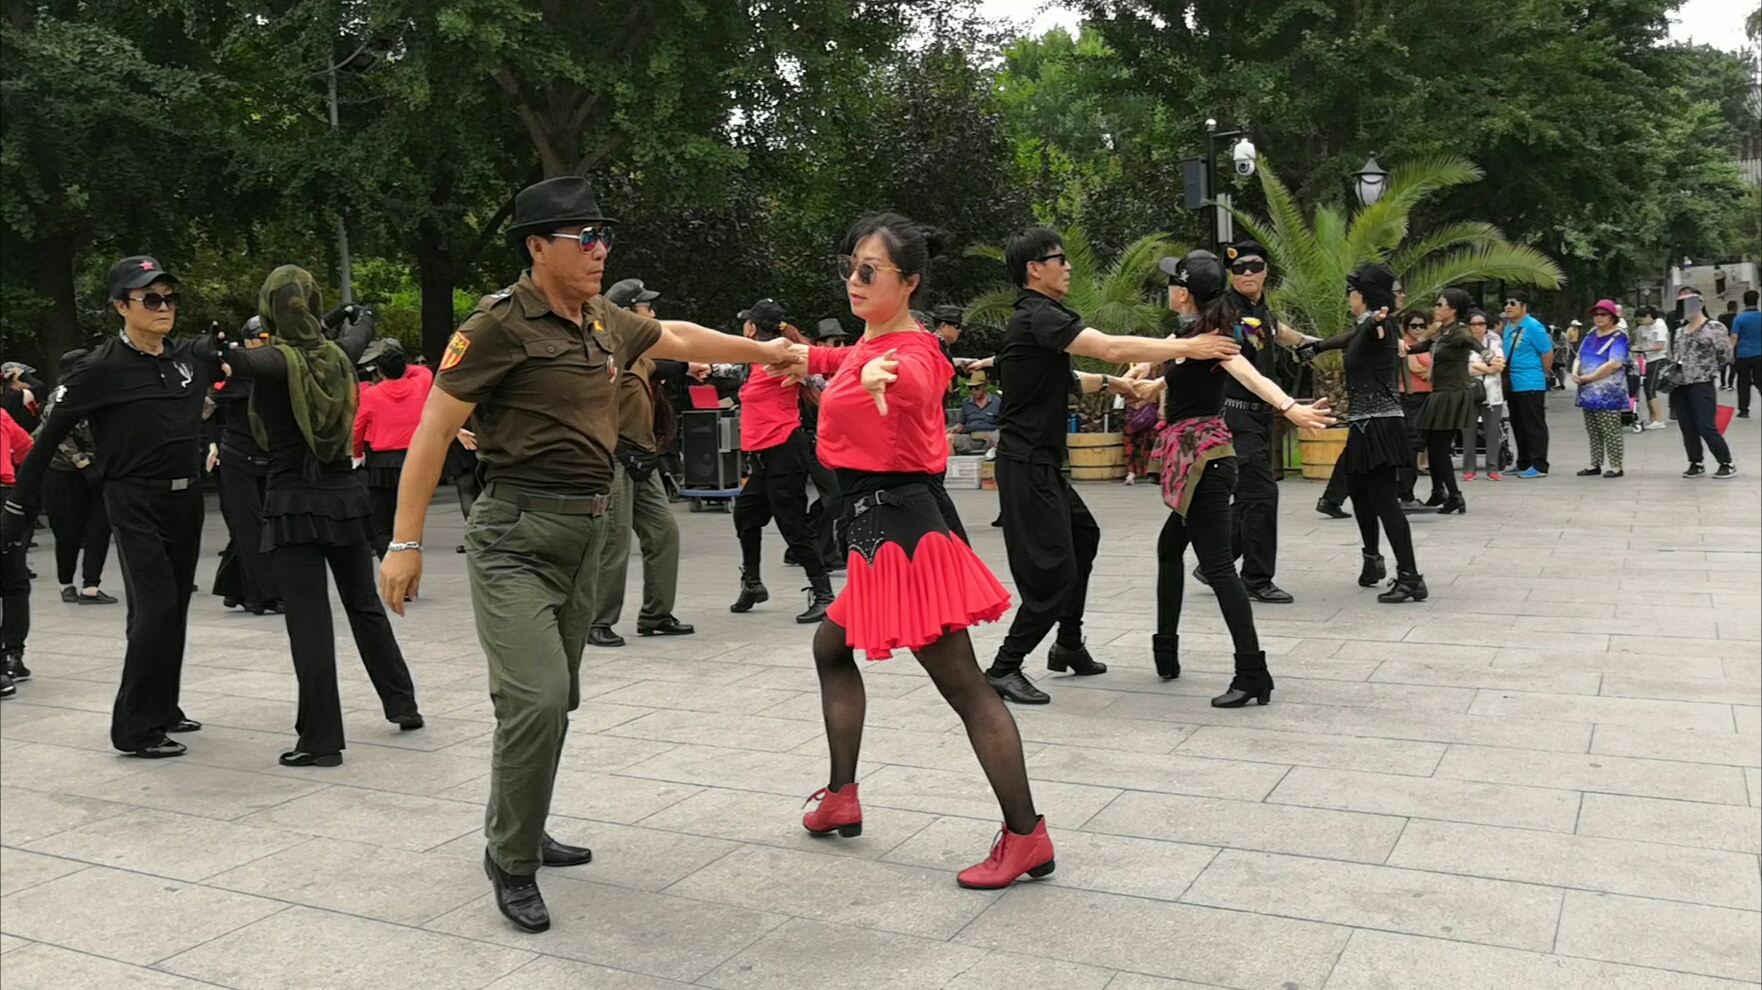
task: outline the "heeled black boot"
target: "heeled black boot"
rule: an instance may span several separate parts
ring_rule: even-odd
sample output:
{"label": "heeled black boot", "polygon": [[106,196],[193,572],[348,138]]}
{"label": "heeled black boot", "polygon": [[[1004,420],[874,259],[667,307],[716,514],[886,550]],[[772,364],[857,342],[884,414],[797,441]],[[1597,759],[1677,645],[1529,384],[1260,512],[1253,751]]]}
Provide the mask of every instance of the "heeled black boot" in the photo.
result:
{"label": "heeled black boot", "polygon": [[1175,634],[1153,634],[1152,641],[1154,663],[1159,677],[1165,681],[1179,678],[1181,671],[1179,659],[1179,636]]}
{"label": "heeled black boot", "polygon": [[824,574],[811,579],[809,604],[807,610],[795,617],[797,624],[808,624],[817,623],[825,619],[828,607],[833,603],[835,597],[832,591],[830,577]]}
{"label": "heeled black boot", "polygon": [[1394,583],[1389,590],[1377,596],[1380,603],[1397,604],[1409,601],[1425,601],[1429,593],[1422,576],[1416,572],[1400,571]]}
{"label": "heeled black boot", "polygon": [[1441,514],[1467,514],[1467,502],[1462,494],[1458,493],[1448,497],[1437,510]]}
{"label": "heeled black boot", "polygon": [[1363,565],[1358,580],[1359,585],[1366,588],[1373,587],[1385,579],[1387,573],[1384,557],[1380,555],[1361,551],[1363,559]]}
{"label": "heeled black boot", "polygon": [[768,591],[759,578],[756,568],[750,571],[743,566],[741,573],[740,592],[736,602],[730,606],[730,611],[736,613],[746,613],[756,604],[768,601],[769,596]]}
{"label": "heeled black boot", "polygon": [[1252,653],[1235,653],[1236,671],[1228,691],[1212,699],[1211,706],[1218,708],[1242,708],[1252,699],[1261,705],[1267,705],[1275,685],[1266,666],[1265,651],[1259,651]]}
{"label": "heeled black boot", "polygon": [[1108,669],[1106,664],[1093,659],[1087,650],[1085,644],[1080,643],[1075,647],[1067,647],[1055,642],[1049,652],[1047,666],[1049,670],[1062,673],[1068,670],[1078,676],[1088,676],[1106,673]]}

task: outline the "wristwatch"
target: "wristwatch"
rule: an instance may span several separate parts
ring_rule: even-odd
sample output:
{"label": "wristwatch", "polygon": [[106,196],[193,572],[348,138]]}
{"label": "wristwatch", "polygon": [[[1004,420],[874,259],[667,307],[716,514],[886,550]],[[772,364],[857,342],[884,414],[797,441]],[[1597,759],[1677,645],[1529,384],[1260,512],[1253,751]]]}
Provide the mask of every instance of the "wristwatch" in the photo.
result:
{"label": "wristwatch", "polygon": [[419,552],[422,548],[422,544],[418,541],[410,541],[408,542],[393,542],[389,543],[387,548],[388,552],[394,552],[414,550]]}

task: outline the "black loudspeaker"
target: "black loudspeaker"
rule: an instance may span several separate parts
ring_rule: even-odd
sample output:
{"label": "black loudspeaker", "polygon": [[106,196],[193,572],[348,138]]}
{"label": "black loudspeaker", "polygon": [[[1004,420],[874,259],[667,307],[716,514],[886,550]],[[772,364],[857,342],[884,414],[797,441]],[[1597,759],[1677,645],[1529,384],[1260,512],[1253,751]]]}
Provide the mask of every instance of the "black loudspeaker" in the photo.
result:
{"label": "black loudspeaker", "polygon": [[692,410],[682,413],[680,431],[683,468],[683,489],[724,491],[737,488],[740,484],[739,418],[735,410]]}
{"label": "black loudspeaker", "polygon": [[1183,205],[1186,210],[1200,210],[1210,195],[1208,179],[1207,162],[1203,159],[1188,159],[1181,162],[1183,173]]}

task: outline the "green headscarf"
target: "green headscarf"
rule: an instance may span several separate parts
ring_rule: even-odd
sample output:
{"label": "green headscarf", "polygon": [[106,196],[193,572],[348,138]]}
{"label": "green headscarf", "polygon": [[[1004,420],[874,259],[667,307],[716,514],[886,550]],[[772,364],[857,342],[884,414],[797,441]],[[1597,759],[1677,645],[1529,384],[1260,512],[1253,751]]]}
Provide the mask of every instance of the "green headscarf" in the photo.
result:
{"label": "green headscarf", "polygon": [[[324,336],[318,314],[322,311],[322,296],[309,272],[297,266],[285,264],[272,272],[260,290],[259,313],[263,326],[271,332],[271,344],[286,358],[288,390],[295,420],[319,463],[330,463],[350,456],[358,390],[352,362],[338,345]],[[256,406],[260,392],[254,392],[249,412],[253,433],[259,445],[268,448],[267,433]]]}

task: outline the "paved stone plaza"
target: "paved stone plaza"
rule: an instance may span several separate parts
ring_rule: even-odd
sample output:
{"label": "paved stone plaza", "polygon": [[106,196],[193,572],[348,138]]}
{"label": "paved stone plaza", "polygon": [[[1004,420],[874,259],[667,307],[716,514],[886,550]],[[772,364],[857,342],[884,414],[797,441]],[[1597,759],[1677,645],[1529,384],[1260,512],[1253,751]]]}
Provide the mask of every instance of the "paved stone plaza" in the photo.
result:
{"label": "paved stone plaza", "polygon": [[[1312,512],[1319,484],[1285,482],[1280,580],[1299,603],[1255,608],[1278,688],[1271,707],[1219,712],[1205,702],[1228,682],[1229,646],[1211,594],[1189,586],[1181,680],[1160,684],[1150,669],[1155,535],[1166,513],[1153,487],[1085,486],[1106,539],[1089,598],[1090,647],[1114,670],[1090,681],[1041,676],[1055,703],[1017,711],[1037,796],[1059,851],[1055,875],[996,894],[959,890],[953,872],[985,856],[999,816],[957,721],[910,658],[869,665],[862,838],[814,840],[798,828],[802,799],[824,782],[825,763],[808,630],[792,624],[801,572],[780,566],[781,541],[767,541],[770,604],[732,616],[737,551],[727,515],[678,513],[687,548],[679,613],[699,635],[666,641],[634,638],[634,582],[622,650],[590,650],[550,829],[594,848],[594,864],[540,877],[556,926],[545,936],[520,935],[497,914],[479,863],[492,717],[466,593],[450,489],[434,513],[423,598],[397,626],[429,725],[405,735],[383,722],[344,628],[340,657],[351,744],[338,770],[282,770],[275,756],[291,745],[294,687],[281,620],[226,612],[204,592],[193,610],[183,706],[205,725],[183,759],[147,764],[108,751],[107,725],[121,649],[123,609],[63,606],[47,573],[37,584],[30,681],[1,710],[0,983],[8,990],[481,990],[724,988],[1419,990],[1426,988],[1730,990],[1762,980],[1761,811],[1762,428],[1739,420],[1730,432],[1745,474],[1736,482],[1684,481],[1676,431],[1629,435],[1626,480],[1578,479],[1584,433],[1566,398],[1554,396],[1554,478],[1467,483],[1468,516],[1413,519],[1430,602],[1389,608],[1356,586],[1357,528]],[[1007,581],[991,492],[956,494],[981,553]],[[202,584],[225,538],[211,507]],[[996,648],[1001,626],[976,633],[981,656]],[[53,571],[47,533],[33,566]]]}

